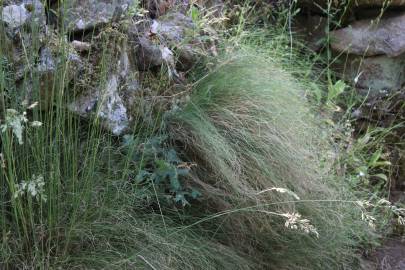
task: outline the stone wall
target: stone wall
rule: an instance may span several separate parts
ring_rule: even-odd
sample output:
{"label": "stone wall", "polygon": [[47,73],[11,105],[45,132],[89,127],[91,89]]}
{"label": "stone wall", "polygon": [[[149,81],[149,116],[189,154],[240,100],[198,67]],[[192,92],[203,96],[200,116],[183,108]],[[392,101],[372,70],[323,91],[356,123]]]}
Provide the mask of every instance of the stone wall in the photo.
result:
{"label": "stone wall", "polygon": [[[53,83],[56,71],[62,67],[67,70],[66,89],[70,91],[68,84],[74,80],[83,86],[74,93],[70,93],[76,100],[69,105],[70,109],[83,117],[98,116],[104,126],[114,134],[119,135],[129,129],[134,120],[131,111],[136,96],[142,87],[139,79],[141,72],[164,69],[169,79],[175,83],[181,83],[184,73],[197,63],[204,46],[211,46],[201,30],[185,12],[189,7],[189,1],[180,0],[158,0],[142,1],[143,9],[133,6],[136,1],[128,0],[77,0],[65,1],[62,6],[58,6],[58,1],[48,1],[48,7],[39,0],[8,0],[2,2],[0,12],[0,24],[2,36],[2,47],[10,48],[4,53],[13,72],[16,84],[20,86],[19,93],[24,98],[26,103],[35,102],[38,94],[32,91],[35,77],[39,82],[41,109],[54,105],[49,103],[54,91],[62,95],[62,89],[55,89]],[[99,78],[96,69],[105,48],[108,47],[109,60],[107,78]]]}

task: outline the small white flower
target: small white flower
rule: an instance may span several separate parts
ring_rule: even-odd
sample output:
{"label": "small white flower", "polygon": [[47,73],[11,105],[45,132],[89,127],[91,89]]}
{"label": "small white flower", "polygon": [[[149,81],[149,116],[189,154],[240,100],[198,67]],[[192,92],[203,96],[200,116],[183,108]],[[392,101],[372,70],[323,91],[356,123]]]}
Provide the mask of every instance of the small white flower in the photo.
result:
{"label": "small white flower", "polygon": [[3,133],[4,132],[9,129],[12,130],[13,134],[15,135],[17,139],[19,144],[23,144],[23,139],[24,123],[28,122],[28,120],[26,117],[26,112],[21,113],[21,114],[17,111],[13,109],[7,109],[6,112],[5,122],[4,124],[0,126],[0,127]]}
{"label": "small white flower", "polygon": [[43,125],[42,122],[38,121],[33,121],[32,123],[31,121],[31,126],[34,127],[41,127]]}
{"label": "small white flower", "polygon": [[16,184],[16,190],[14,194],[14,198],[17,198],[22,196],[25,194],[34,198],[37,200],[41,199],[44,203],[47,199],[46,197],[44,188],[45,184],[44,179],[42,175],[33,175],[30,181],[23,181],[19,184]]}
{"label": "small white flower", "polygon": [[28,105],[28,109],[32,109],[38,106],[39,102],[35,102],[29,106]]}

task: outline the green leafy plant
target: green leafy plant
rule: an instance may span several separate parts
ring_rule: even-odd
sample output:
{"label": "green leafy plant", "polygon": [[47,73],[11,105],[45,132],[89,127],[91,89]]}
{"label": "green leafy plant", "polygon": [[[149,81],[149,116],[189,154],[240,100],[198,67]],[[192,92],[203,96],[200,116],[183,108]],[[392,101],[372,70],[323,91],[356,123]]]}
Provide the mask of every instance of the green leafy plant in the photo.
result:
{"label": "green leafy plant", "polygon": [[367,187],[378,192],[383,192],[379,195],[385,196],[384,191],[386,186],[389,185],[391,172],[392,168],[392,164],[389,159],[389,152],[384,147],[384,140],[390,135],[392,128],[368,128],[364,134],[354,138],[352,132],[354,131],[351,127],[351,125],[348,121],[347,128],[351,130],[346,135],[345,155],[341,156],[342,162],[346,167],[348,178],[353,186],[357,187],[362,186],[365,188]]}
{"label": "green leafy plant", "polygon": [[181,204],[183,206],[189,205],[189,199],[196,199],[200,196],[200,192],[194,188],[185,186],[182,180],[190,176],[191,169],[195,164],[182,161],[175,150],[176,149],[165,146],[165,142],[168,138],[164,136],[157,136],[147,139],[146,142],[140,144],[135,141],[132,136],[126,135],[124,138],[124,146],[127,150],[132,148],[136,149],[133,154],[132,160],[138,168],[140,168],[134,179],[135,183],[143,186],[147,188],[156,187],[162,194],[166,194],[172,202]]}
{"label": "green leafy plant", "polygon": [[344,81],[340,80],[339,80],[334,83],[329,85],[326,102],[327,105],[331,106],[332,104],[336,104],[337,99],[340,95],[344,93],[344,92],[348,87],[348,86]]}

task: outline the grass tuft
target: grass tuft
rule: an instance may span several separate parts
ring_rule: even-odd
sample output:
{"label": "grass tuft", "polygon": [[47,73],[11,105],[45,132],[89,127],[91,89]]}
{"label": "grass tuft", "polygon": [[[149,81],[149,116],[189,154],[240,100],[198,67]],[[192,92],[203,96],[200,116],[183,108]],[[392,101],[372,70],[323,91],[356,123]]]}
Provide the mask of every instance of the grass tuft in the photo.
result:
{"label": "grass tuft", "polygon": [[[171,119],[170,131],[174,144],[180,146],[187,157],[198,165],[192,180],[203,192],[203,197],[211,211],[224,211],[224,216],[218,224],[217,233],[248,256],[253,256],[277,269],[297,269],[297,264],[302,269],[336,269],[349,266],[357,260],[356,246],[365,237],[371,235],[371,229],[366,227],[361,218],[360,210],[353,205],[353,198],[342,179],[335,177],[330,169],[331,159],[324,154],[331,150],[327,130],[320,126],[320,120],[314,116],[305,96],[307,89],[282,68],[280,64],[266,55],[254,52],[250,49],[242,49],[225,56],[214,70],[197,82],[188,104]],[[295,226],[290,226],[292,213],[300,213],[306,221],[305,225],[296,220]]]}

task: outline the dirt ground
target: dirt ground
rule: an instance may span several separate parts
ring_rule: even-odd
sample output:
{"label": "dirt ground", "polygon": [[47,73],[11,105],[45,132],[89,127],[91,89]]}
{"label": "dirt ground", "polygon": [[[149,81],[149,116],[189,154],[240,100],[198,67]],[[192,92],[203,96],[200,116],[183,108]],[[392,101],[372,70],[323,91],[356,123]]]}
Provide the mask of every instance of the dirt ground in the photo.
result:
{"label": "dirt ground", "polygon": [[379,248],[374,252],[368,256],[368,258],[363,261],[362,266],[362,270],[405,270],[405,237],[399,237],[397,238],[387,239],[385,243]]}

